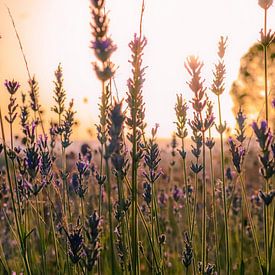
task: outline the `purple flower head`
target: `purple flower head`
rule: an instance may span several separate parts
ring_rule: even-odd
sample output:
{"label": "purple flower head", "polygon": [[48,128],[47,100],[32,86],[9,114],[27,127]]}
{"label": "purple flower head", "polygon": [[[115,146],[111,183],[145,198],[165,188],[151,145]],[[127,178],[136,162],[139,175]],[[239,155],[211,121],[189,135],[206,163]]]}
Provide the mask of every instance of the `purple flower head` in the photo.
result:
{"label": "purple flower head", "polygon": [[261,126],[260,130],[263,132],[265,132],[267,128],[267,123],[264,119],[262,122],[261,120]]}
{"label": "purple flower head", "polygon": [[229,166],[226,170],[226,178],[230,181],[234,180],[233,179],[232,171],[230,167]]}
{"label": "purple flower head", "polygon": [[270,130],[268,127],[267,123],[264,119],[260,124],[260,126],[259,128],[256,122],[254,122],[252,123],[252,127],[257,138],[257,142],[258,142],[260,147],[263,151],[267,149],[269,146],[271,142],[272,138]]}
{"label": "purple flower head", "polygon": [[20,86],[19,82],[18,82],[14,80],[11,81],[5,80],[4,84],[10,94],[12,95],[16,93]]}
{"label": "purple flower head", "polygon": [[231,137],[229,137],[228,141],[230,148],[231,149],[229,149],[232,155],[232,160],[235,167],[238,173],[242,172],[241,171],[241,164],[242,164],[245,153],[245,149],[241,146],[237,146]]}
{"label": "purple flower head", "polygon": [[272,101],[272,108],[275,108],[275,97]]}
{"label": "purple flower head", "polygon": [[173,198],[176,202],[178,202],[182,196],[182,191],[175,185],[172,192]]}
{"label": "purple flower head", "polygon": [[43,135],[39,135],[38,140],[38,144],[37,142],[38,146],[42,149],[46,149],[47,147],[48,137],[45,133],[44,137]]}
{"label": "purple flower head", "polygon": [[88,167],[88,163],[80,159],[76,164],[77,168],[78,171],[81,176],[87,171]]}
{"label": "purple flower head", "polygon": [[96,40],[92,42],[92,44],[91,48],[95,50],[95,55],[96,53],[97,58],[103,62],[106,62],[110,57],[113,52],[117,49],[116,45],[114,45],[112,39],[108,37],[104,39],[96,39]]}
{"label": "purple flower head", "polygon": [[166,191],[162,190],[161,191],[158,197],[158,201],[161,207],[164,207],[166,204],[168,200],[168,195],[164,192]]}

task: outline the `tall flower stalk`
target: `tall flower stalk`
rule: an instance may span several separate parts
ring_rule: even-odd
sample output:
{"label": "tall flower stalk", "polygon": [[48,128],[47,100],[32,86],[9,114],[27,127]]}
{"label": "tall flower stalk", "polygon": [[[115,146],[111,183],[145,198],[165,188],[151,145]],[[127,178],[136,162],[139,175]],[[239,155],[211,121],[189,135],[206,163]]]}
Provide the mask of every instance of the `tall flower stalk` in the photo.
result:
{"label": "tall flower stalk", "polygon": [[[188,135],[188,132],[186,127],[187,121],[187,111],[188,109],[187,104],[183,99],[182,93],[181,95],[177,95],[177,101],[175,107],[175,109],[177,120],[175,123],[177,128],[176,135],[181,141],[181,148],[179,151],[180,155],[182,159],[183,171],[183,180],[185,188],[186,193],[187,195],[188,189],[187,175],[186,166],[186,158],[185,143],[185,139]],[[187,218],[188,232],[190,238],[191,232],[191,221],[190,208],[189,197],[190,196],[186,195],[187,214]]]}
{"label": "tall flower stalk", "polygon": [[[209,135],[206,140],[206,146],[209,150],[210,164],[210,176],[211,180],[212,198],[212,209],[213,225],[214,229],[215,249],[216,262],[217,272],[219,273],[221,268],[220,265],[219,240],[219,236],[217,220],[217,213],[216,200],[215,179],[214,169],[213,156],[213,149],[215,145],[215,141],[213,137],[212,136],[211,127],[208,131]],[[213,105],[210,101],[207,106],[209,110],[209,112],[212,112]]]}
{"label": "tall flower stalk", "polygon": [[[114,74],[114,65],[110,60],[111,55],[117,49],[108,33],[109,21],[107,14],[105,12],[105,0],[91,0],[91,12],[93,20],[91,24],[93,40],[91,42],[91,47],[94,51],[96,57],[98,61],[93,63],[94,69],[98,78],[101,82],[102,91],[101,96],[101,104],[99,104],[100,112],[99,118],[100,120],[99,124],[97,125],[98,139],[101,145],[100,178],[103,178],[103,159],[106,153],[106,146],[108,131],[107,122],[108,124],[108,114],[111,96],[111,91],[106,86],[106,82],[112,78]],[[112,218],[111,191],[110,172],[108,160],[105,157],[105,168],[107,183],[109,220],[110,254],[112,265],[112,274],[115,274],[115,260],[114,251],[113,228]],[[100,184],[99,205],[99,217],[102,213],[102,200],[103,184]],[[100,270],[100,263],[99,268]]]}
{"label": "tall flower stalk", "polygon": [[220,97],[223,93],[225,89],[225,85],[224,81],[226,72],[224,61],[224,57],[226,48],[227,38],[222,37],[221,35],[218,47],[218,55],[219,59],[217,64],[215,65],[215,69],[213,73],[214,74],[214,78],[211,89],[213,93],[217,96],[218,102],[218,125],[215,126],[220,136],[220,147],[221,169],[222,186],[223,200],[223,209],[225,237],[225,254],[226,272],[230,274],[230,257],[229,238],[228,221],[227,212],[226,191],[225,176],[224,153],[224,132],[226,129],[226,122],[222,123],[221,99]]}
{"label": "tall flower stalk", "polygon": [[261,162],[261,167],[260,172],[263,177],[265,182],[264,191],[260,191],[259,195],[262,200],[264,204],[264,213],[263,211],[264,219],[264,230],[265,250],[266,274],[270,274],[270,270],[271,262],[270,251],[271,253],[270,247],[272,247],[272,243],[270,243],[270,207],[272,200],[268,201],[268,197],[272,197],[271,193],[269,189],[269,183],[275,174],[275,169],[273,157],[272,158],[271,153],[272,143],[274,147],[274,138],[271,133],[270,128],[269,129],[266,121],[262,121],[259,128],[256,122],[252,123],[252,127],[256,136],[261,152],[259,156],[260,164]]}
{"label": "tall flower stalk", "polygon": [[142,38],[139,36],[135,35],[133,40],[130,42],[129,46],[132,52],[132,57],[130,62],[132,66],[132,77],[128,81],[128,89],[126,102],[127,102],[129,110],[129,115],[126,120],[126,123],[130,130],[129,134],[127,136],[132,145],[132,150],[131,154],[132,160],[132,171],[131,180],[132,184],[131,188],[132,192],[132,200],[131,231],[132,253],[132,268],[133,274],[139,274],[139,257],[138,244],[139,240],[138,235],[138,218],[137,214],[138,202],[138,167],[143,154],[141,145],[143,132],[145,126],[144,119],[145,114],[142,91],[144,81],[145,69],[142,63],[143,50],[147,43],[146,38]]}
{"label": "tall flower stalk", "polygon": [[264,28],[260,31],[261,37],[260,42],[261,42],[264,52],[264,82],[265,102],[265,119],[268,125],[269,119],[269,110],[268,89],[268,64],[267,66],[268,60],[268,55],[267,57],[268,52],[268,48],[274,39],[275,35],[275,33],[273,33],[270,29],[267,33],[267,16],[268,10],[271,6],[273,4],[273,0],[259,0],[258,2],[260,7],[264,10]]}
{"label": "tall flower stalk", "polygon": [[204,86],[204,80],[201,79],[201,71],[203,64],[197,57],[191,56],[186,60],[185,67],[192,79],[187,83],[189,87],[194,94],[191,103],[194,110],[194,118],[189,123],[189,124],[193,131],[200,133],[202,138],[202,199],[203,197],[202,228],[201,248],[202,250],[201,254],[202,260],[201,259],[202,267],[202,274],[206,271],[207,256],[207,248],[206,215],[207,190],[206,181],[206,154],[205,149],[206,137],[206,133],[213,124],[214,122],[214,117],[212,112],[212,108],[209,112],[209,108],[205,113],[205,108],[207,104],[208,100],[206,93],[206,89]]}

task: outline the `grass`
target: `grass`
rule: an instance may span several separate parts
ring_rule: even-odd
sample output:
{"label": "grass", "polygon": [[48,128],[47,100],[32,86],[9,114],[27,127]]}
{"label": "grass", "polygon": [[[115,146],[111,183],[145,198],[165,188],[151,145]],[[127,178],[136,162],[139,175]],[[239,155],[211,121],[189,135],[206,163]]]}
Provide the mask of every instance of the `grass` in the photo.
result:
{"label": "grass", "polygon": [[[186,59],[185,67],[189,75],[187,83],[193,96],[190,103],[186,102],[182,94],[178,94],[175,106],[175,130],[170,144],[160,142],[157,137],[158,125],[153,128],[150,135],[146,135],[145,103],[143,99],[143,87],[146,68],[143,64],[143,55],[146,51],[147,40],[142,33],[144,2],[142,6],[139,32],[130,43],[132,73],[127,84],[128,90],[124,101],[113,95],[112,86],[116,66],[110,60],[116,47],[108,32],[108,15],[105,11],[105,1],[91,1],[92,31],[91,47],[96,57],[93,67],[102,87],[102,92],[99,105],[99,122],[96,126],[97,132],[97,142],[73,146],[72,134],[75,129],[75,113],[73,101],[68,101],[63,85],[64,78],[61,63],[54,73],[54,83],[52,117],[49,129],[44,128],[37,81],[31,76],[21,42],[12,19],[29,75],[30,92],[22,95],[19,102],[19,83],[14,80],[4,82],[4,87],[10,98],[7,115],[3,115],[0,108],[1,135],[0,216],[0,274],[20,273],[27,274],[221,274],[273,274],[275,270],[274,240],[275,214],[274,195],[275,153],[274,130],[269,127],[268,114],[273,111],[268,94],[267,61],[265,67],[264,81],[265,97],[263,104],[265,111],[262,121],[248,121],[241,107],[236,117],[236,130],[229,138],[226,133],[227,127],[222,121],[221,98],[224,92],[224,80],[226,76],[226,66],[224,59],[228,39],[221,37],[218,44],[218,60],[214,67],[212,86],[207,88],[202,78],[203,62],[197,57],[191,56]],[[259,0],[260,5],[264,10],[264,29],[261,33],[261,41],[264,48],[264,60],[273,36],[266,28],[267,12],[270,6]],[[208,96],[209,91],[217,96],[219,114],[214,118],[213,105]],[[14,137],[14,127],[19,121],[21,131],[19,140]],[[193,116],[188,118],[187,108],[192,108]],[[253,136],[247,138],[248,128],[252,129]],[[217,139],[212,138],[215,131],[220,135]]]}

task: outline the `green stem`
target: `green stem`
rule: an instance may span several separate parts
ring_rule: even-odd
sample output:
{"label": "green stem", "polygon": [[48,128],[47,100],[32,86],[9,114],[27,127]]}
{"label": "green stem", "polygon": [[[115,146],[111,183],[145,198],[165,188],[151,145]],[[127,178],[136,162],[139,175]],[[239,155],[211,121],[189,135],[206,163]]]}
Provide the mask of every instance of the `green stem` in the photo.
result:
{"label": "green stem", "polygon": [[[189,237],[191,233],[191,220],[189,200],[188,187],[187,175],[186,168],[186,160],[187,159],[183,158],[183,176],[184,182],[186,193],[186,199],[187,211],[187,215],[188,233]],[[184,144],[184,140],[182,137],[182,148],[183,152],[185,148]]]}
{"label": "green stem", "polygon": [[[220,272],[220,266],[219,249],[219,245],[218,241],[219,237],[218,235],[217,216],[216,203],[215,184],[215,179],[213,165],[213,160],[212,149],[210,149],[210,169],[211,179],[212,195],[212,199],[213,215],[214,223],[213,221],[214,226],[214,230],[215,246],[216,263],[218,275]],[[211,132],[209,129],[209,135],[211,139]]]}
{"label": "green stem", "polygon": [[206,240],[206,209],[207,205],[206,200],[206,170],[205,165],[206,167],[205,152],[205,133],[203,130],[202,134],[203,140],[203,178],[202,183],[203,201],[203,206],[202,225],[202,258],[203,270],[205,269],[207,261],[207,257]]}
{"label": "green stem", "polygon": [[252,232],[253,239],[257,254],[257,258],[259,263],[260,271],[261,269],[262,274],[265,274],[264,269],[261,258],[260,253],[259,245],[256,233],[255,225],[253,221],[250,208],[248,203],[246,191],[243,180],[242,174],[239,174],[240,178],[241,185],[243,198],[244,200],[245,206],[247,213],[248,217]]}
{"label": "green stem", "polygon": [[[268,118],[269,120],[268,113],[268,74],[267,57],[267,51],[268,47],[265,43],[264,46],[264,81],[265,99],[265,118],[268,125]],[[267,32],[267,9],[265,9],[264,18],[264,35],[266,38]]]}
{"label": "green stem", "polygon": [[108,160],[106,157],[105,161],[106,167],[105,165],[106,173],[107,185],[106,183],[107,190],[108,206],[108,210],[109,228],[110,248],[110,253],[112,269],[112,274],[115,275],[116,273],[116,272],[115,253],[114,248],[113,231],[114,232],[113,228],[112,215],[112,210],[111,191],[110,170]]}
{"label": "green stem", "polygon": [[[141,219],[141,221],[147,234],[147,235],[151,249],[152,249],[153,257],[157,270],[158,274],[160,272],[160,268],[158,263],[157,254],[153,245],[153,244],[150,232],[149,226],[148,226],[143,214],[138,204],[137,207],[138,213]],[[125,181],[129,190],[131,191],[132,189],[129,181],[126,177],[125,180]]]}
{"label": "green stem", "polygon": [[196,173],[195,175],[195,194],[193,207],[193,211],[191,227],[191,231],[190,240],[192,241],[194,233],[194,229],[196,217],[197,207],[197,201],[198,185],[198,177]]}
{"label": "green stem", "polygon": [[[266,267],[266,274],[269,274],[270,269],[269,256],[269,223],[269,206],[265,204],[264,205],[264,229],[265,235],[264,233],[265,245],[265,249]],[[265,185],[265,191],[267,195],[269,191],[268,183],[268,180],[266,180]]]}
{"label": "green stem", "polygon": [[[224,217],[225,237],[225,251],[226,273],[229,274],[230,274],[230,261],[229,242],[228,222],[227,216],[227,212],[226,193],[225,181],[224,168],[224,150],[223,137],[223,133],[220,133],[220,139],[221,159],[221,167],[222,183],[223,203]],[[221,108],[220,95],[218,95],[218,102],[219,120],[219,124],[221,127],[222,123],[222,117]]]}

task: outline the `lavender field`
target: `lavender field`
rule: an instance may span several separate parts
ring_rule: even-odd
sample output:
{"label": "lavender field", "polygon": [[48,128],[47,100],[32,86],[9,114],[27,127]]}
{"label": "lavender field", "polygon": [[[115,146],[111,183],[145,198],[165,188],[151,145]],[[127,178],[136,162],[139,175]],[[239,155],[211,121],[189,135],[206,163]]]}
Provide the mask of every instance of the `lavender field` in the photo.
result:
{"label": "lavender field", "polygon": [[[252,83],[252,77],[259,77],[262,96],[256,100],[237,92],[245,86],[238,81],[232,89],[234,100],[235,120],[234,125],[229,127],[222,99],[228,91],[225,83],[227,74],[226,54],[230,42],[226,35],[221,37],[213,47],[216,51],[216,61],[213,65],[211,79],[205,79],[204,71],[205,65],[200,57],[192,54],[182,61],[182,71],[188,90],[177,93],[171,119],[175,129],[164,139],[158,136],[161,126],[157,122],[152,129],[148,126],[147,106],[144,97],[144,85],[147,80],[146,48],[150,40],[143,27],[143,21],[146,17],[146,1],[140,1],[138,30],[129,43],[130,56],[125,56],[131,67],[131,73],[124,88],[126,92],[122,98],[118,93],[115,78],[120,66],[113,61],[113,55],[118,49],[110,31],[109,11],[105,7],[107,0],[90,0],[90,37],[91,73],[95,74],[101,89],[101,97],[91,99],[98,113],[98,119],[89,139],[75,139],[75,134],[82,135],[77,117],[79,111],[65,89],[66,73],[61,63],[57,65],[52,77],[54,87],[49,96],[53,98],[54,104],[46,113],[36,77],[30,72],[28,56],[24,52],[24,45],[12,14],[8,8],[9,14],[28,76],[27,90],[14,78],[7,79],[1,86],[1,94],[8,96],[8,104],[0,103],[0,274],[96,274],[100,275],[111,274],[204,274],[256,274],[270,275],[275,274],[275,131],[274,58],[275,32],[267,28],[267,19],[274,16],[273,0],[254,1],[264,18],[262,29],[253,49],[257,48],[261,66],[256,75],[245,69],[243,60],[240,69],[248,83]],[[252,116],[247,114],[254,103],[258,108]],[[252,55],[250,51],[248,64],[252,64]],[[152,92],[152,103],[158,95]]]}

